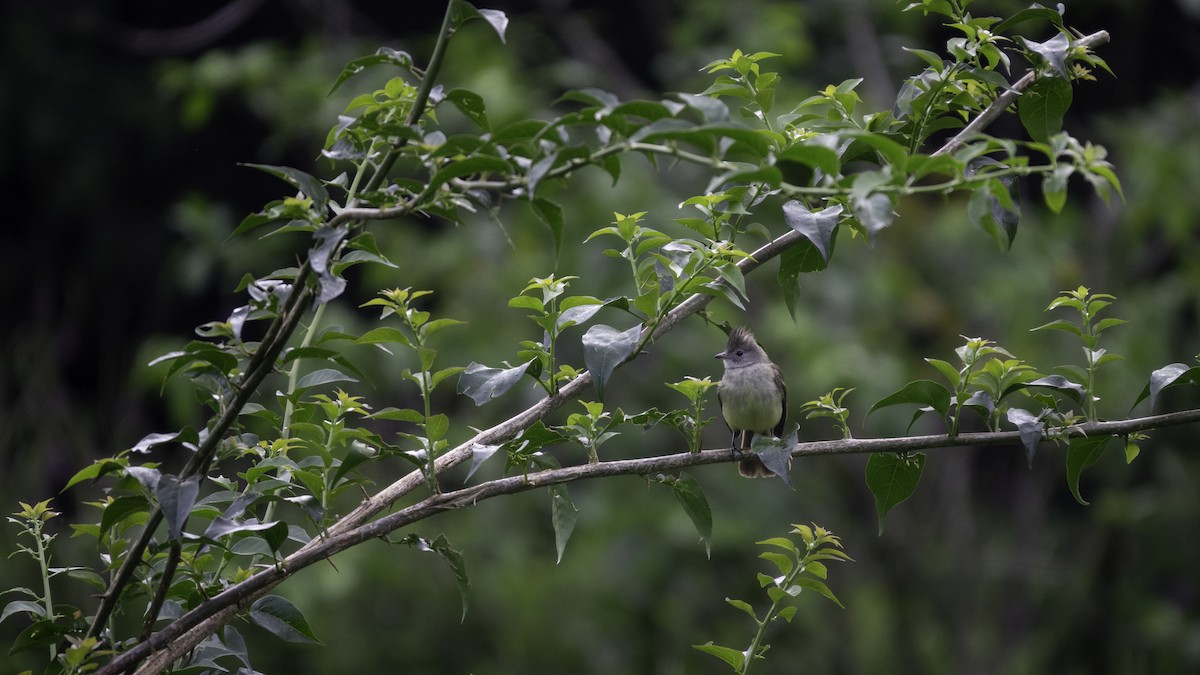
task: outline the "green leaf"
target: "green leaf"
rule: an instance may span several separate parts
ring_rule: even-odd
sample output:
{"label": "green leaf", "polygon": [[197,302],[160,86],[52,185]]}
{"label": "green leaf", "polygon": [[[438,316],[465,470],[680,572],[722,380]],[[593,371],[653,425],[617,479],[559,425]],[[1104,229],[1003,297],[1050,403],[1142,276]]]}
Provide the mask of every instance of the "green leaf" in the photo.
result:
{"label": "green leaf", "polygon": [[106,505],[101,520],[98,538],[103,538],[111,529],[125,520],[140,514],[144,516],[148,514],[150,509],[148,500],[140,495],[118,497]]}
{"label": "green leaf", "polygon": [[496,445],[487,445],[475,444],[470,447],[472,455],[470,464],[467,475],[463,481],[469,481],[470,479],[486,460],[490,458],[502,446]]}
{"label": "green leaf", "polygon": [[930,380],[918,380],[906,384],[902,389],[887,396],[874,404],[868,412],[868,415],[881,408],[904,404],[914,404],[931,407],[941,415],[944,420],[949,410],[951,394],[944,386]]}
{"label": "green leaf", "polygon": [[612,302],[584,296],[573,296],[565,299],[560,305],[560,312],[555,325],[558,331],[568,327],[585,323],[601,310]]}
{"label": "green leaf", "polygon": [[545,312],[545,307],[543,301],[539,298],[527,295],[519,295],[512,298],[508,301],[508,307],[516,309],[527,309],[536,312],[541,313]]}
{"label": "green leaf", "polygon": [[125,469],[126,474],[132,477],[140,483],[148,493],[153,493],[156,491],[161,475],[157,469],[146,466],[132,466]]}
{"label": "green leaf", "polygon": [[297,384],[297,390],[301,390],[321,385],[337,382],[357,382],[357,380],[336,369],[320,369],[308,374],[301,378]]}
{"label": "green leaf", "polygon": [[1063,19],[1062,14],[1054,9],[1048,8],[1036,3],[1030,7],[1019,11],[998,23],[991,29],[994,34],[1003,34],[1011,27],[1035,19],[1041,19],[1049,22],[1055,26],[1061,29]]}
{"label": "green leaf", "polygon": [[951,364],[943,360],[926,358],[925,361],[936,368],[949,382],[951,390],[957,390],[961,381],[961,376],[957,369]]}
{"label": "green leaf", "polygon": [[1200,384],[1200,367],[1189,367],[1182,363],[1175,363],[1163,367],[1152,372],[1149,381],[1131,408],[1136,406],[1143,400],[1149,397],[1151,410],[1155,407],[1157,397],[1163,390],[1174,385],[1187,383]]}
{"label": "green leaf", "polygon": [[139,440],[135,445],[130,448],[130,452],[141,453],[146,453],[153,447],[174,441],[181,436],[181,432],[175,432],[171,433],[151,433]]}
{"label": "green leaf", "polygon": [[1066,202],[1067,196],[1067,179],[1073,170],[1070,166],[1059,166],[1052,172],[1043,177],[1042,186],[1043,198],[1048,208],[1054,213],[1060,213]]}
{"label": "green leaf", "polygon": [[681,473],[679,477],[668,482],[673,491],[673,495],[683,508],[700,535],[706,549],[706,555],[711,557],[712,516],[711,509],[701,486],[697,480],[687,473]]}
{"label": "green leaf", "polygon": [[941,72],[944,67],[944,62],[941,56],[934,52],[923,49],[904,47],[902,49],[917,56],[926,62],[937,72]]}
{"label": "green leaf", "polygon": [[[984,184],[974,189],[968,205],[968,219],[977,227],[988,233],[994,239],[1001,251],[1009,251],[1015,237],[1020,217],[1019,200],[1019,187],[1015,176],[1003,176],[990,179]],[[1000,165],[996,161],[986,157],[973,159],[968,165],[966,173],[969,178],[986,171],[990,167]]]}
{"label": "green leaf", "polygon": [[1071,333],[1077,336],[1083,337],[1083,331],[1075,324],[1067,320],[1060,319],[1031,329],[1031,331],[1050,330],[1058,330]]}
{"label": "green leaf", "polygon": [[621,174],[621,156],[617,154],[611,154],[603,157],[600,166],[611,178],[613,187],[618,184]]}
{"label": "green leaf", "polygon": [[836,176],[841,169],[839,156],[835,150],[821,145],[801,143],[796,143],[784,149],[777,157],[777,161],[794,162],[818,169],[828,176]]}
{"label": "green leaf", "polygon": [[313,235],[315,244],[309,251],[309,259],[312,269],[317,275],[318,291],[316,300],[318,304],[324,304],[340,296],[346,287],[346,281],[332,271],[328,262],[333,259],[343,240],[348,233],[348,226],[333,228],[322,225]]}
{"label": "green leaf", "polygon": [[281,521],[274,521],[265,523],[237,520],[223,516],[217,516],[208,526],[202,536],[209,539],[216,540],[226,535],[243,532],[263,532],[269,535],[262,537],[268,544],[272,551],[277,551],[287,538],[288,530],[287,522]]}
{"label": "green leaf", "polygon": [[465,559],[459,551],[451,547],[445,535],[440,535],[431,542],[414,534],[410,534],[398,542],[411,546],[421,551],[436,553],[451,569],[455,576],[459,590],[462,607],[462,612],[460,620],[464,620],[469,606],[470,592],[470,581],[466,571]]}
{"label": "green leaf", "polygon": [[782,438],[774,438],[765,434],[755,434],[751,443],[751,450],[770,472],[781,478],[788,487],[792,488],[789,472],[791,461],[791,452],[798,443],[797,432],[795,428],[793,431]]}
{"label": "green leaf", "polygon": [[240,165],[257,169],[277,177],[289,183],[313,201],[313,205],[318,213],[323,213],[329,198],[327,191],[320,180],[302,171],[290,167],[248,163],[244,163]]}
{"label": "green leaf", "polygon": [[636,325],[624,331],[619,331],[605,324],[597,324],[588,329],[582,338],[585,365],[590,372],[599,397],[603,399],[605,387],[609,378],[616,367],[631,357],[638,345],[642,326]]}
{"label": "green leaf", "polygon": [[1038,56],[1056,72],[1061,79],[1067,80],[1069,76],[1066,65],[1066,59],[1070,46],[1070,39],[1063,33],[1059,33],[1053,38],[1042,43],[1036,42],[1017,36],[1016,40],[1030,53]]}
{"label": "green leaf", "polygon": [[578,510],[568,496],[566,485],[554,485],[549,487],[552,503],[552,523],[555,534],[556,548],[557,553],[556,564],[561,563],[565,548],[573,532],[578,516]]}
{"label": "green leaf", "polygon": [[45,619],[34,622],[22,631],[13,642],[7,654],[15,654],[25,650],[41,648],[55,644],[70,632],[69,628],[50,619]]}
{"label": "green leaf", "polygon": [[37,619],[42,619],[46,618],[46,610],[43,604],[38,602],[23,600],[18,600],[8,603],[0,613],[0,623],[10,616],[16,613],[21,612],[27,613]]}
{"label": "green leaf", "polygon": [[503,44],[506,39],[506,31],[508,23],[508,19],[504,12],[492,9],[478,9],[464,0],[452,0],[452,20],[455,28],[475,18],[480,18],[486,21],[496,33]]}
{"label": "green leaf", "polygon": [[554,244],[555,260],[559,258],[563,236],[565,221],[562,208],[559,204],[544,198],[537,198],[532,200],[531,204],[535,214],[551,231]]}
{"label": "green leaf", "polygon": [[866,482],[875,498],[878,521],[878,533],[882,536],[885,516],[895,506],[909,498],[915,491],[923,470],[925,458],[923,453],[906,455],[899,453],[876,453],[871,455],[866,468]]}
{"label": "green leaf", "polygon": [[62,491],[65,491],[80,482],[91,479],[95,479],[112,472],[126,469],[128,464],[111,459],[103,459],[96,461],[83,469],[80,470],[69,479]]}
{"label": "green leaf", "polygon": [[788,575],[794,568],[794,563],[792,558],[787,555],[781,553],[770,551],[760,553],[760,558],[767,560],[776,566],[781,575]]}
{"label": "green leaf", "polygon": [[1062,77],[1040,77],[1018,98],[1018,111],[1022,124],[1033,140],[1044,143],[1052,136],[1062,130],[1063,116],[1072,103],[1073,90],[1070,82]]}
{"label": "green leaf", "polygon": [[465,559],[461,552],[451,547],[445,535],[439,535],[430,545],[433,551],[439,555],[450,567],[455,576],[460,595],[462,610],[460,621],[464,621],[468,610],[470,597],[470,580],[467,574]]}
{"label": "green leaf", "polygon": [[868,242],[873,242],[874,237],[877,233],[891,224],[894,218],[893,204],[889,196],[882,193],[873,193],[864,198],[852,200],[853,213],[866,230]]}
{"label": "green leaf", "polygon": [[438,331],[448,327],[460,325],[465,325],[467,322],[455,319],[447,318],[439,318],[424,324],[418,329],[423,337],[427,337]]}
{"label": "green leaf", "polygon": [[742,672],[743,666],[745,659],[745,654],[738,650],[714,644],[711,642],[701,645],[693,645],[693,648],[700,651],[714,656],[720,659],[726,663],[736,672]]}
{"label": "green leaf", "polygon": [[437,414],[427,417],[424,424],[426,435],[430,441],[435,441],[444,438],[449,429],[449,421],[447,415],[443,414]]}
{"label": "green leaf", "polygon": [[369,68],[377,65],[390,64],[411,72],[413,65],[413,59],[408,53],[383,46],[375,54],[350,61],[344,68],[329,92],[330,95],[335,91],[349,78]]}
{"label": "green leaf", "polygon": [[946,0],[918,0],[910,3],[904,7],[904,11],[908,11],[919,9],[922,11],[923,16],[928,16],[931,12],[939,14],[955,19],[959,17],[960,11],[954,7]]}
{"label": "green leaf", "polygon": [[793,541],[785,537],[772,537],[765,540],[754,542],[758,545],[776,547],[789,552],[799,557],[800,553]]}
{"label": "green leaf", "polygon": [[735,144],[748,150],[758,157],[766,157],[771,149],[771,140],[765,135],[749,128],[722,123],[715,123],[692,126],[673,118],[660,120],[644,127],[632,136],[630,140],[650,142],[662,140],[674,140],[692,144],[710,153],[715,152],[722,146],[722,139],[732,139]]}
{"label": "green leaf", "polygon": [[828,264],[831,255],[833,234],[844,208],[839,204],[825,208],[818,212],[811,212],[802,202],[795,200],[790,200],[782,206],[786,224],[809,241],[820,255],[824,263]]}
{"label": "green leaf", "polygon": [[456,88],[446,93],[446,99],[457,107],[460,111],[485,132],[490,131],[490,127],[486,112],[486,106],[483,98],[475,92],[460,88]]}
{"label": "green leaf", "polygon": [[1023,387],[1044,387],[1054,389],[1064,393],[1078,403],[1082,403],[1085,394],[1083,386],[1071,381],[1064,377],[1059,375],[1051,375],[1023,384]]}
{"label": "green leaf", "polygon": [[379,453],[377,449],[366,445],[362,443],[350,443],[347,452],[338,465],[333,477],[331,485],[338,486],[344,477],[360,465],[370,460],[378,457]]}
{"label": "green leaf", "polygon": [[714,264],[714,268],[727,285],[735,291],[742,297],[747,297],[744,275],[736,264],[730,261],[721,261]]}
{"label": "green leaf", "polygon": [[316,347],[297,347],[286,349],[280,358],[280,362],[284,364],[288,364],[296,360],[309,358],[323,360],[327,361],[339,356],[339,351]]}
{"label": "green leaf", "polygon": [[1093,333],[1098,334],[1109,328],[1127,323],[1127,321],[1119,318],[1105,318],[1098,322],[1093,328]]}
{"label": "green leaf", "polygon": [[832,601],[840,607],[845,608],[841,601],[835,596],[825,583],[819,580],[807,577],[800,577],[795,580],[795,584],[803,588],[817,592]]}
{"label": "green leaf", "polygon": [[161,476],[157,483],[156,496],[161,510],[168,527],[169,538],[177,543],[182,541],[182,530],[185,525],[198,496],[199,490],[199,476],[194,476],[181,480],[178,476],[167,474]]}
{"label": "green leaf", "polygon": [[533,361],[506,369],[492,368],[473,362],[463,371],[458,380],[458,393],[467,395],[479,406],[505,393],[519,382]]}
{"label": "green leaf", "polygon": [[[808,239],[804,239],[793,246],[786,248],[780,256],[780,264],[777,279],[782,289],[786,305],[793,318],[797,318],[800,308],[800,274],[823,271],[826,267],[827,260],[817,246]],[[831,233],[829,244],[830,256],[836,243],[836,227]]]}
{"label": "green leaf", "polygon": [[731,606],[747,614],[751,617],[757,620],[757,617],[752,607],[744,601],[730,598],[726,598],[725,602]]}
{"label": "green leaf", "polygon": [[1044,434],[1044,425],[1041,417],[1023,409],[1017,408],[1010,408],[1006,414],[1007,420],[1017,427],[1021,441],[1025,449],[1028,464],[1032,466],[1033,457]]}
{"label": "green leaf", "polygon": [[387,407],[367,416],[372,419],[380,419],[405,422],[419,423],[423,421],[424,417],[422,413],[412,409],[399,409],[392,407]]}
{"label": "green leaf", "polygon": [[[881,165],[891,166],[894,174],[901,174],[905,173],[908,152],[903,146],[883,134],[852,130],[839,132],[839,136],[852,139],[856,142],[860,142],[870,147],[878,153],[882,159]],[[853,154],[851,150],[846,154]]]}
{"label": "green leaf", "polygon": [[1017,213],[1002,209],[986,188],[980,188],[973,191],[968,204],[968,218],[971,223],[991,236],[1001,251],[1008,251],[1011,247],[1015,234],[1018,221]]}
{"label": "green leaf", "polygon": [[[740,296],[731,288],[727,284],[707,283],[693,289],[697,292],[725,299],[733,305],[741,310],[745,311],[745,306]],[[641,303],[637,303],[638,308],[643,310],[646,315],[654,315],[654,306],[645,306]],[[646,300],[645,305],[650,305],[648,301],[657,299],[652,296],[640,296],[638,300]],[[664,296],[658,296],[659,301]]]}
{"label": "green leaf", "polygon": [[1079,488],[1079,480],[1083,470],[1094,464],[1100,457],[1111,436],[1088,437],[1082,436],[1076,436],[1071,439],[1067,454],[1067,479],[1070,490],[1075,499],[1082,505],[1090,505],[1081,496]]}
{"label": "green leaf", "polygon": [[288,599],[274,595],[266,595],[253,603],[247,617],[251,622],[287,642],[322,644],[315,635],[301,612]]}

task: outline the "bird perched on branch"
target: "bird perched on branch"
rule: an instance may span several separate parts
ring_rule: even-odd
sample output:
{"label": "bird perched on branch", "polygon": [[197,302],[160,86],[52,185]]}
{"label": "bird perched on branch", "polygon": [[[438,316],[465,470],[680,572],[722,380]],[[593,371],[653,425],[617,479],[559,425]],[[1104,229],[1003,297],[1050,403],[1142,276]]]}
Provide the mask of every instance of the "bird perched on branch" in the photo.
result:
{"label": "bird perched on branch", "polygon": [[[718,398],[724,420],[732,433],[731,454],[749,453],[753,434],[770,434],[777,438],[782,435],[785,423],[787,393],[781,370],[773,363],[748,329],[738,326],[730,333],[725,349],[714,357],[723,360],[724,372],[718,386]],[[757,456],[752,456],[738,462],[739,473],[746,477],[768,477],[774,475]]]}

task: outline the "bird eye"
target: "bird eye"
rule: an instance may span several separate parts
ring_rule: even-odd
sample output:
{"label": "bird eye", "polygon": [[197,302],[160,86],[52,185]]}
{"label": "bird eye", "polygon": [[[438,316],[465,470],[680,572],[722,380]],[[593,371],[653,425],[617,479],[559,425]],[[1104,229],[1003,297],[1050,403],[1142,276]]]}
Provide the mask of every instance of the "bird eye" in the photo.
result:
{"label": "bird eye", "polygon": [[736,353],[737,356],[742,356],[744,353],[744,351],[742,350],[737,350]]}

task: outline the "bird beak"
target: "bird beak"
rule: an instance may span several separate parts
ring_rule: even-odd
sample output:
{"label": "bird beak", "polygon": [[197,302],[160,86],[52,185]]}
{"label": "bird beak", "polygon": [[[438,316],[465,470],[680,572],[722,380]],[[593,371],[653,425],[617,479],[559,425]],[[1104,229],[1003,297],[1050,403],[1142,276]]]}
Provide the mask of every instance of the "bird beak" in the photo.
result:
{"label": "bird beak", "polygon": [[715,355],[714,358],[718,359],[722,359],[726,357],[727,353],[723,351]]}

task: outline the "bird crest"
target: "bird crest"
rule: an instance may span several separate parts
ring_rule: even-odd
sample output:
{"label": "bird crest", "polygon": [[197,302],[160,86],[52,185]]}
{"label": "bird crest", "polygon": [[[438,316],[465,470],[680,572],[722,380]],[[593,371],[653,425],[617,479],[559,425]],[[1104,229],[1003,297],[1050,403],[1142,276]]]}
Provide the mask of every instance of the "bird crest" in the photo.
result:
{"label": "bird crest", "polygon": [[733,329],[729,335],[726,347],[726,353],[732,353],[739,349],[746,350],[750,350],[757,346],[755,338],[750,330],[743,326],[738,326]]}

